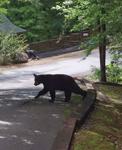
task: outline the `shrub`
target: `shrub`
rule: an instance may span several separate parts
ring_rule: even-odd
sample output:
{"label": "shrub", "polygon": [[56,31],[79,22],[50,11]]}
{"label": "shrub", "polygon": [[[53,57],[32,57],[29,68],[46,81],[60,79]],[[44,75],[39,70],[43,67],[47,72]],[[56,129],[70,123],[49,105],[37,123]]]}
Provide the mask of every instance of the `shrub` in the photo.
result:
{"label": "shrub", "polygon": [[26,43],[25,37],[23,35],[19,35],[11,34],[0,33],[0,64],[5,64],[3,65],[14,62],[14,60],[16,56],[16,54],[22,52],[26,50],[28,46]]}
{"label": "shrub", "polygon": [[100,80],[100,78],[101,74],[100,69],[96,68],[97,67],[93,67],[92,70],[92,75],[90,75],[90,78],[94,80]]}
{"label": "shrub", "polygon": [[[122,81],[122,67],[121,65],[122,61],[121,63],[122,56],[122,52],[119,50],[110,50],[111,57],[111,61],[109,65],[106,66],[106,72],[107,80],[108,82],[117,83],[121,83]],[[91,75],[92,79],[99,80],[100,78],[100,69],[96,68],[94,68],[92,70],[93,74],[92,77]]]}
{"label": "shrub", "polygon": [[112,49],[110,50],[111,58],[111,63],[108,65],[106,67],[107,78],[109,82],[118,83],[122,82],[122,67],[121,65],[122,61],[121,63],[122,59],[121,61],[122,57],[122,52],[120,50]]}

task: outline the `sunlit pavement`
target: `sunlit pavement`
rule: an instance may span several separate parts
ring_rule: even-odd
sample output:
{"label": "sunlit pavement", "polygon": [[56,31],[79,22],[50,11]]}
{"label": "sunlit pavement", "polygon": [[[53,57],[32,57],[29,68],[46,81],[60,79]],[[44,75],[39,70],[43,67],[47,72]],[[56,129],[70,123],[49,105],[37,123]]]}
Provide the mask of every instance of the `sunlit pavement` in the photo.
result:
{"label": "sunlit pavement", "polygon": [[[42,74],[50,74],[48,73],[54,74],[56,73],[72,75],[79,75],[84,76],[90,73],[94,66],[95,67],[99,68],[99,55],[98,50],[94,50],[96,51],[93,51],[91,55],[90,55],[84,59],[83,60],[84,56],[81,51],[76,52],[68,54],[63,54],[65,55],[51,57],[43,59],[40,60],[36,66],[36,64],[34,65],[27,66],[20,68],[9,69],[8,71],[4,71],[0,76],[0,89],[22,88],[33,88],[33,73]],[[109,58],[107,54],[107,63],[109,62]]]}
{"label": "sunlit pavement", "polygon": [[93,66],[99,67],[99,58],[98,51],[94,51],[90,56],[84,59],[80,52],[76,52],[59,56],[51,57],[40,60],[37,64],[20,68],[9,69],[8,71],[4,71],[0,76],[0,150],[50,150],[54,140],[58,132],[62,127],[65,120],[64,112],[65,106],[70,104],[65,104],[62,97],[58,99],[53,105],[48,102],[50,96],[47,95],[40,99],[36,101],[33,100],[34,96],[37,94],[41,87],[42,86],[34,87],[33,82],[33,73],[42,74],[53,73],[51,74],[57,73],[61,73],[71,75],[79,75],[83,76],[89,73]]}

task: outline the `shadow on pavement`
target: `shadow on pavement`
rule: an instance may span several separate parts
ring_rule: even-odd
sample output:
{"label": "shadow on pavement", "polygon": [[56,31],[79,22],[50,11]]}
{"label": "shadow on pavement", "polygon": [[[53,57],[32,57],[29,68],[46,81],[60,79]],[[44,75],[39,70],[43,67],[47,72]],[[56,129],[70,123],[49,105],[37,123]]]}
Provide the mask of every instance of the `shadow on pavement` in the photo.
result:
{"label": "shadow on pavement", "polygon": [[[62,127],[65,120],[64,111],[66,105],[63,101],[63,98],[61,94],[59,94],[60,98],[57,99],[60,101],[56,101],[53,105],[48,102],[50,98],[48,94],[42,97],[35,101],[33,100],[34,96],[38,93],[38,89],[9,89],[7,90],[0,90],[0,150],[39,150],[37,149],[44,150],[50,150],[52,146],[54,140],[58,132]],[[29,103],[25,104],[28,100]]]}
{"label": "shadow on pavement", "polygon": [[[40,96],[40,98],[36,99],[34,99],[34,98],[40,90],[40,88],[35,88],[37,89],[31,88],[26,89],[28,88],[25,89],[10,89],[0,90],[0,107],[5,106],[3,105],[10,106],[14,105],[19,104],[17,105],[22,104],[27,102],[44,103],[48,103],[49,105],[50,96],[48,92],[46,95]],[[59,101],[57,102],[62,101],[63,103],[64,98],[63,94],[61,93],[63,92],[57,92],[56,97],[58,97],[58,101],[57,98],[55,102]]]}

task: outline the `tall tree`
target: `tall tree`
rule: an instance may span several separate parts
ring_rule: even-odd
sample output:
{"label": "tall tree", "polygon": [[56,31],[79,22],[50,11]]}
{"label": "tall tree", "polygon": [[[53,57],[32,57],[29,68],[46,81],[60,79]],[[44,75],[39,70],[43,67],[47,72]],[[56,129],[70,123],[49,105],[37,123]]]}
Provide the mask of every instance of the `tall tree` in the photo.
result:
{"label": "tall tree", "polygon": [[99,47],[100,59],[101,80],[102,81],[106,82],[106,70],[105,66],[106,54],[106,48],[107,46],[112,44],[112,43],[121,45],[122,43],[122,28],[120,28],[122,25],[122,18],[121,20],[122,14],[122,1],[120,0],[71,0],[64,0],[64,2],[62,3],[58,2],[55,8],[56,9],[57,9],[64,15],[65,19],[64,25],[66,26],[65,29],[69,29],[66,27],[69,26],[70,22],[74,22],[73,23],[70,27],[70,31],[80,31],[89,28],[92,34],[91,35],[87,42],[87,47],[88,53],[94,48]]}
{"label": "tall tree", "polygon": [[51,0],[13,0],[9,0],[10,2],[7,7],[8,9],[8,15],[11,20],[17,25],[27,30],[27,33],[26,33],[29,40],[30,41],[37,41],[46,40],[50,38],[56,37],[59,33],[61,31],[63,18],[57,13],[57,10],[53,10],[51,9],[55,4],[57,0],[49,1]]}
{"label": "tall tree", "polygon": [[[107,46],[106,39],[107,41],[106,34],[106,24],[105,20],[100,17],[98,17],[98,26],[97,24],[98,28],[98,32],[101,36],[102,34],[102,36],[99,41],[99,48],[100,62],[101,77],[101,81],[107,82],[106,81],[106,69],[105,65],[106,55],[106,44]],[[102,18],[105,14],[106,15],[105,4],[105,0],[101,1],[103,0],[101,0],[100,5],[97,1],[97,6],[98,4],[102,7],[100,7],[100,11]]]}

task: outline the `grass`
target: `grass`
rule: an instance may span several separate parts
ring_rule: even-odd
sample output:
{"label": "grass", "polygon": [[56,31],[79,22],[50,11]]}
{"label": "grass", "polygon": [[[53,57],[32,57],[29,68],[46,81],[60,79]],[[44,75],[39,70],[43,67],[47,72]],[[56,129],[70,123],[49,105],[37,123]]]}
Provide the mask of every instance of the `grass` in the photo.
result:
{"label": "grass", "polygon": [[114,150],[114,146],[115,148],[114,144],[108,141],[107,140],[104,136],[98,133],[91,131],[83,130],[85,131],[82,131],[78,133],[77,133],[76,137],[75,141],[76,139],[75,148],[73,149],[78,150]]}
{"label": "grass", "polygon": [[118,102],[122,103],[122,86],[118,86],[108,85],[100,85],[102,86],[97,85],[98,89],[101,91],[106,95],[112,99],[110,100],[112,100],[116,103],[120,103]]}
{"label": "grass", "polygon": [[79,117],[80,115],[81,108],[82,104],[82,97],[78,95],[72,95],[72,100],[71,98],[70,104],[69,102],[66,106],[65,104],[64,113],[65,118],[71,117],[72,116]]}
{"label": "grass", "polygon": [[104,102],[97,101],[95,108],[95,109],[92,113],[87,123],[85,123],[83,127],[77,132],[75,134],[73,143],[72,150],[122,150],[122,91],[122,87],[118,86],[98,85],[97,84],[97,88],[106,95],[107,95],[110,101],[107,103],[103,101]]}

